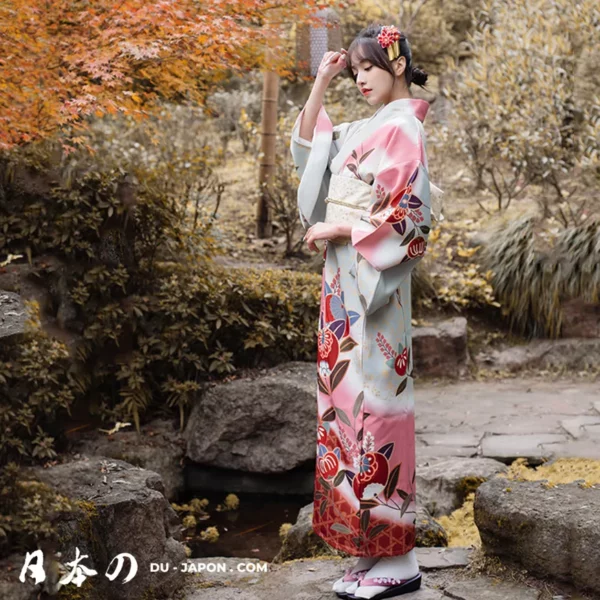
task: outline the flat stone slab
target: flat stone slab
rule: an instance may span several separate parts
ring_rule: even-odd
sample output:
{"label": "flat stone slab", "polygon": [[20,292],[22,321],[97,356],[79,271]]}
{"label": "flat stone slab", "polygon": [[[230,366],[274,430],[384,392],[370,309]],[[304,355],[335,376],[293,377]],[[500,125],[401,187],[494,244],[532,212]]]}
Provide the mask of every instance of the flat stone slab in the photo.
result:
{"label": "flat stone slab", "polygon": [[470,557],[473,551],[472,548],[453,547],[449,548],[441,547],[443,548],[416,548],[416,554],[419,565],[422,570],[429,570],[463,567],[468,565],[470,561]]}
{"label": "flat stone slab", "polygon": [[514,583],[492,580],[481,577],[475,579],[471,580],[456,582],[452,583],[445,588],[445,596],[457,600],[537,600],[540,596],[540,591],[526,587]]}
{"label": "flat stone slab", "polygon": [[576,440],[565,443],[559,444],[542,445],[542,452],[554,458],[581,458],[600,459],[600,440],[595,440],[584,439],[582,440]]}
{"label": "flat stone slab", "polygon": [[496,415],[492,415],[491,422],[485,425],[484,430],[486,434],[520,435],[529,434],[563,434],[560,424],[560,419],[571,419],[572,415],[563,415],[554,413],[546,414],[528,414],[530,413],[506,418],[497,418]]}
{"label": "flat stone slab", "polygon": [[454,457],[476,457],[478,452],[477,447],[447,446],[430,446],[420,445],[416,447],[416,453],[417,461],[421,462],[427,460],[442,458],[451,456]]}
{"label": "flat stone slab", "polygon": [[594,415],[581,415],[576,417],[560,421],[561,426],[574,438],[581,438],[588,432],[589,426],[600,425],[600,415],[592,416]]}
{"label": "flat stone slab", "polygon": [[481,442],[481,455],[485,457],[503,460],[512,460],[519,457],[523,457],[533,461],[540,461],[545,458],[553,456],[551,445],[570,442],[570,438],[566,435],[554,434],[533,434],[531,435],[489,435],[484,437]]}
{"label": "flat stone slab", "polygon": [[420,436],[420,440],[429,446],[450,446],[469,447],[473,448],[478,446],[482,435],[481,433],[447,433],[441,434],[429,433]]}

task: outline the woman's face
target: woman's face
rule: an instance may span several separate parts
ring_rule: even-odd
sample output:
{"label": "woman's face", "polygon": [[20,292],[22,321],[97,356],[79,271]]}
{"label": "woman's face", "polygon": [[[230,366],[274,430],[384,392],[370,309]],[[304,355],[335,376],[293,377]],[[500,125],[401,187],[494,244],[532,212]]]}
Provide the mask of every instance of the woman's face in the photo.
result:
{"label": "woman's face", "polygon": [[391,94],[394,83],[394,78],[389,72],[374,65],[367,59],[360,60],[360,57],[351,57],[352,72],[355,74],[357,87],[370,105],[378,104],[387,101]]}

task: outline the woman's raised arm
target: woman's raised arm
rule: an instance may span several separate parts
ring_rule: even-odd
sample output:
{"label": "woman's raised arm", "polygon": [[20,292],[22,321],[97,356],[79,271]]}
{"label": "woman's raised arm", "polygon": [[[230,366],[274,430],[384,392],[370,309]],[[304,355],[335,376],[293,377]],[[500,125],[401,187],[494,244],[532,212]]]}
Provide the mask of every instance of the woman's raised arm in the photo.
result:
{"label": "woman's raised arm", "polygon": [[346,61],[345,56],[346,52],[343,48],[340,52],[329,51],[324,55],[316,76],[315,82],[303,111],[303,115],[301,120],[299,134],[301,138],[308,141],[312,141],[314,129],[316,125],[318,115],[323,102],[325,92],[329,84],[333,78],[346,67]]}

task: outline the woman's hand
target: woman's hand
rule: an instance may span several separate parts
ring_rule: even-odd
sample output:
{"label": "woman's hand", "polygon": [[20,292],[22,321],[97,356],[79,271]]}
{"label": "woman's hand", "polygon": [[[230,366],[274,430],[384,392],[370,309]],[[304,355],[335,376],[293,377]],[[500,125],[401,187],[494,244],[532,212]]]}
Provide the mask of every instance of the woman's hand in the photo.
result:
{"label": "woman's hand", "polygon": [[346,57],[347,51],[342,48],[340,52],[329,51],[325,53],[317,72],[317,77],[325,80],[329,82],[338,74],[346,68]]}
{"label": "woman's hand", "polygon": [[348,226],[318,222],[310,227],[309,227],[303,239],[307,242],[307,245],[310,250],[318,252],[320,251],[319,247],[315,244],[315,240],[332,240],[349,234],[350,227]]}

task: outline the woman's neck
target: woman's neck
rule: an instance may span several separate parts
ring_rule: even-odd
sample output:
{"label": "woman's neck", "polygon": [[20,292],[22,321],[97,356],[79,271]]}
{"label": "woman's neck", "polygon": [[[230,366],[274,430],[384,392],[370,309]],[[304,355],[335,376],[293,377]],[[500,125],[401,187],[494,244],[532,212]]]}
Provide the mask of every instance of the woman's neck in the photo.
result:
{"label": "woman's neck", "polygon": [[[410,91],[406,85],[394,85],[390,93],[390,96],[386,102],[384,102],[384,106],[396,100],[403,99],[409,99],[413,97]],[[395,82],[398,83],[398,80]]]}

